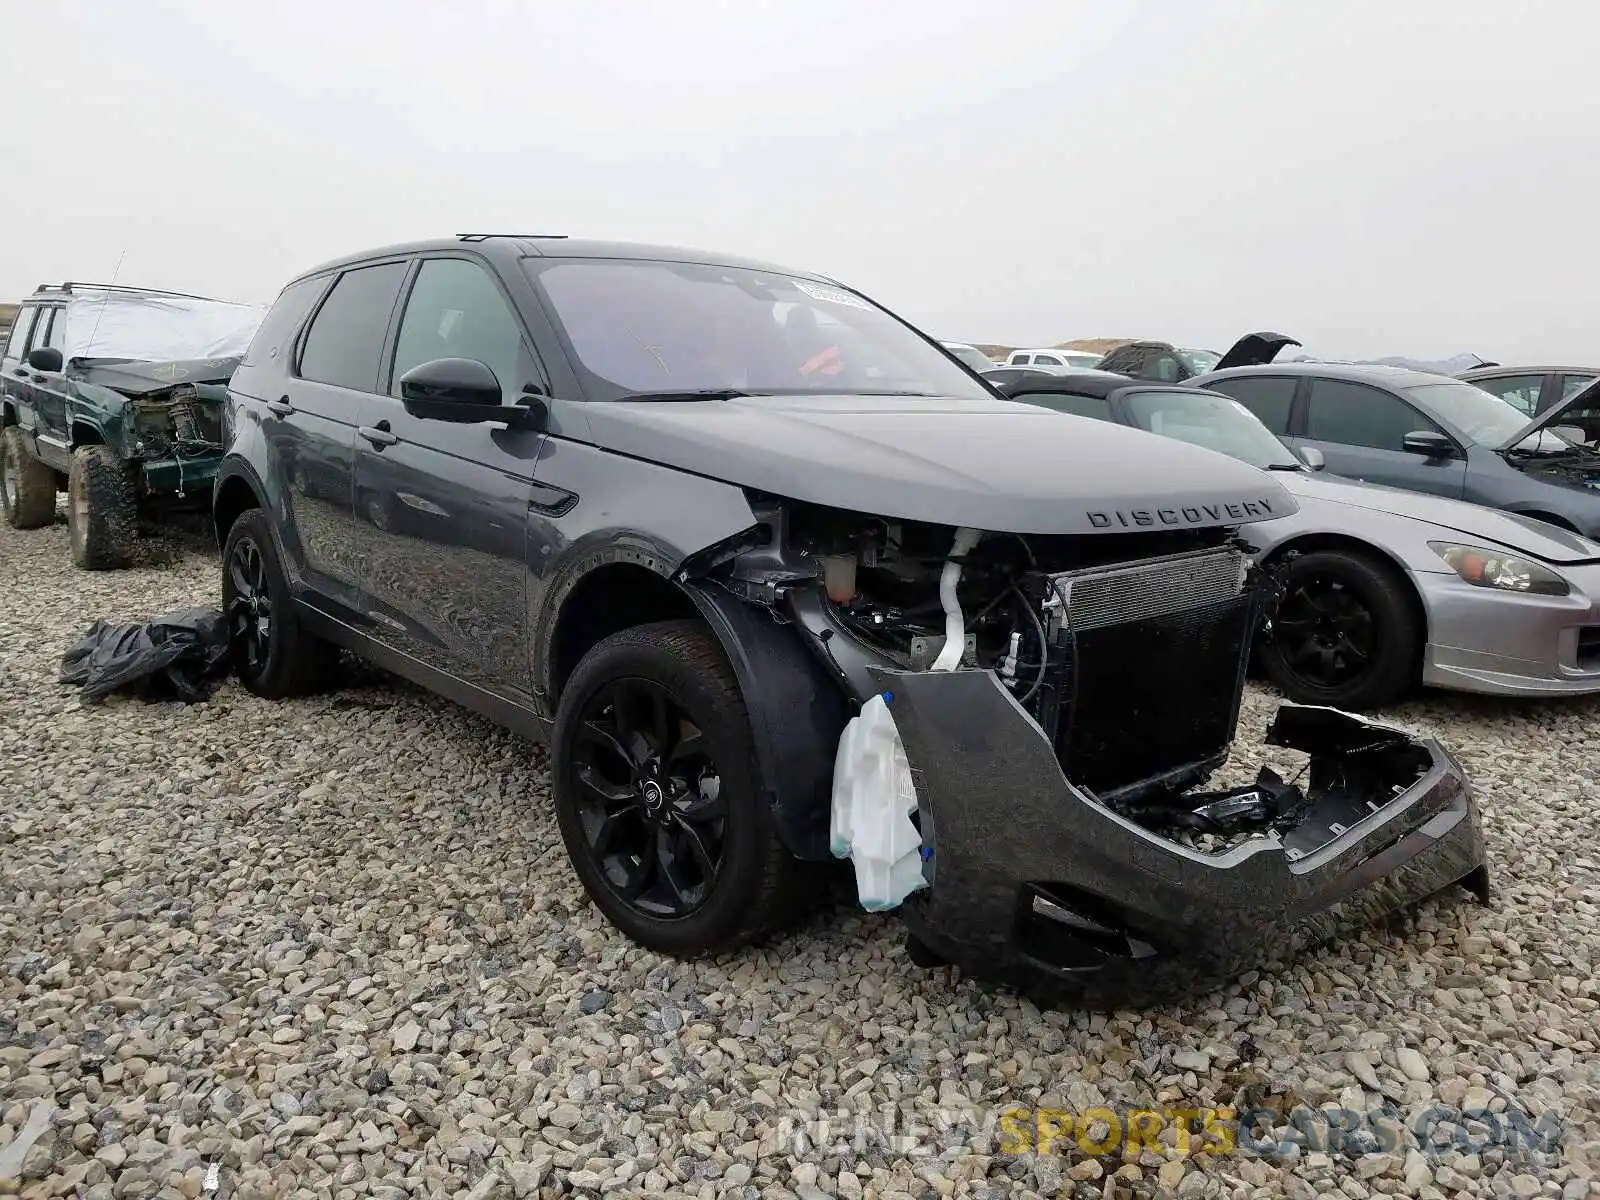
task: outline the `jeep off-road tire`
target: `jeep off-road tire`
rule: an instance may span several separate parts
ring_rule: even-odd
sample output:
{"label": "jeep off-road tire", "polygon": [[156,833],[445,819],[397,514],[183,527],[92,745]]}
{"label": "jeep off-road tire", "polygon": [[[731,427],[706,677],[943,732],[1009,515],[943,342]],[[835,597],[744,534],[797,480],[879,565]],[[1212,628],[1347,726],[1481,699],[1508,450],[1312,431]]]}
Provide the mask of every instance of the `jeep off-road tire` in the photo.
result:
{"label": "jeep off-road tire", "polygon": [[108,447],[100,445],[78,447],[73,456],[68,481],[68,523],[72,560],[80,568],[91,570],[113,569],[125,566],[131,561],[138,525],[137,505],[132,477]]}
{"label": "jeep off-road tire", "polygon": [[14,529],[35,529],[53,524],[56,507],[56,473],[29,453],[21,428],[9,425],[0,434],[0,504],[7,524]]}
{"label": "jeep off-road tire", "polygon": [[277,548],[268,514],[257,507],[244,512],[230,527],[222,552],[222,608],[228,624],[235,673],[246,690],[265,699],[277,700],[312,693],[326,687],[335,674],[339,649],[304,628],[299,619]]}
{"label": "jeep off-road tire", "polygon": [[[731,669],[713,635],[697,621],[679,620],[634,627],[603,640],[584,657],[561,691],[552,743],[552,791],[558,822],[573,868],[591,899],[613,925],[640,945],[680,959],[719,954],[760,940],[794,919],[804,906],[803,867],[781,843],[769,805],[759,794],[749,713]],[[651,712],[650,697],[661,696],[672,706],[674,732],[681,746],[698,731],[701,762],[711,764],[722,816],[700,826],[699,847],[717,846],[715,872],[695,871],[693,856],[678,856],[703,883],[703,900],[679,915],[645,910],[648,895],[672,895],[661,851],[657,868],[660,884],[631,901],[615,875],[620,862],[625,876],[632,841],[647,846],[652,828],[682,839],[682,822],[674,814],[648,813],[650,777],[635,786],[631,797],[617,781],[627,775],[625,762],[613,755],[608,777],[591,787],[608,730],[614,732],[615,696],[644,695],[642,712]],[[639,814],[599,850],[596,809],[613,808]],[[681,780],[670,780],[667,796],[679,795],[682,814],[704,803],[703,793],[675,791]],[[670,767],[657,773],[657,779],[673,775]],[[641,726],[657,724],[646,714]]]}

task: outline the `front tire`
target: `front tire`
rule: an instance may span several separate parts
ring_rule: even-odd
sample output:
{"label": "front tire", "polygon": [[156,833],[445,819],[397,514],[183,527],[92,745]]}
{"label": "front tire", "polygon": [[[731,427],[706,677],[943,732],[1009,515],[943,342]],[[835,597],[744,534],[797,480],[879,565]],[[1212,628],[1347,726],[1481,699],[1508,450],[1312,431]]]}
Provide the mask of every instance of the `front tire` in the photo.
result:
{"label": "front tire", "polygon": [[21,428],[8,425],[0,436],[0,505],[7,524],[12,528],[24,530],[40,528],[53,523],[56,503],[56,476],[53,470],[32,456],[28,450]]}
{"label": "front tire", "polygon": [[1260,648],[1261,666],[1271,681],[1293,702],[1359,710],[1379,708],[1403,698],[1415,686],[1424,635],[1422,625],[1405,589],[1409,586],[1394,570],[1358,552],[1334,549],[1302,554],[1291,563],[1269,636]]}
{"label": "front tire", "polygon": [[672,621],[631,628],[604,640],[586,655],[562,690],[552,742],[553,795],[558,822],[572,864],[587,893],[612,924],[643,947],[687,959],[725,952],[756,941],[786,922],[796,911],[798,864],[778,839],[772,814],[758,794],[749,713],[722,650],[708,630],[695,621]]}
{"label": "front tire", "polygon": [[222,598],[236,674],[247,691],[267,699],[276,700],[313,692],[326,683],[337,660],[337,649],[300,626],[266,512],[257,508],[245,511],[230,527],[223,551]]}
{"label": "front tire", "polygon": [[103,570],[125,567],[131,561],[138,525],[137,505],[132,476],[107,446],[87,444],[74,451],[68,481],[68,528],[73,563],[82,569]]}

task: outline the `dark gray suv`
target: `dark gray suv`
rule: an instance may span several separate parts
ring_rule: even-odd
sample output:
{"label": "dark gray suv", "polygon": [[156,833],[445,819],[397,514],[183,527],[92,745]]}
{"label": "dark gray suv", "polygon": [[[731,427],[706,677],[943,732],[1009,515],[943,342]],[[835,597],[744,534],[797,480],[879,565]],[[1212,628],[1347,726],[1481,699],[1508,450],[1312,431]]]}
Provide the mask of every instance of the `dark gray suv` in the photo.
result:
{"label": "dark gray suv", "polygon": [[1215,793],[1198,790],[1227,755],[1240,705],[1246,656],[1270,584],[1242,549],[1235,530],[1294,510],[1276,479],[1225,456],[1135,430],[1067,418],[1000,398],[939,345],[856,292],[818,275],[699,252],[537,237],[470,235],[356,255],[309,272],[286,286],[233,377],[214,517],[224,554],[222,590],[242,682],[259,695],[282,698],[318,683],[341,645],[549,746],[558,823],[578,876],[605,916],[639,943],[679,956],[726,950],[773,930],[813,894],[806,866],[850,858],[863,906],[901,910],[919,962],[953,961],[991,977],[1058,980],[1122,995],[1211,976],[1283,937],[1336,928],[1324,909],[1358,917],[1485,874],[1475,808],[1460,770],[1439,745],[1327,710],[1285,707],[1271,736],[1314,755],[1305,788],[1272,777]]}

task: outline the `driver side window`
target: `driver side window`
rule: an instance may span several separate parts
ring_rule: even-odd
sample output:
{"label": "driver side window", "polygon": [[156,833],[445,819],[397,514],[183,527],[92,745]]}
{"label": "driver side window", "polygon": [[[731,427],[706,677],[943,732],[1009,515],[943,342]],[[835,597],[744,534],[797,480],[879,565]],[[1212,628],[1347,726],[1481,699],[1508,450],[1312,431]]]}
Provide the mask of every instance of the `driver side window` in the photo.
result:
{"label": "driver side window", "polygon": [[1443,432],[1435,424],[1398,397],[1369,386],[1336,380],[1316,379],[1312,385],[1304,435],[1311,440],[1343,445],[1395,451],[1404,451],[1404,437],[1413,432]]}
{"label": "driver side window", "polygon": [[423,262],[410,293],[397,336],[389,393],[399,397],[401,377],[415,366],[440,358],[464,358],[487,364],[500,384],[503,398],[509,402],[527,385],[521,326],[494,281],[479,264],[461,259],[431,259]]}

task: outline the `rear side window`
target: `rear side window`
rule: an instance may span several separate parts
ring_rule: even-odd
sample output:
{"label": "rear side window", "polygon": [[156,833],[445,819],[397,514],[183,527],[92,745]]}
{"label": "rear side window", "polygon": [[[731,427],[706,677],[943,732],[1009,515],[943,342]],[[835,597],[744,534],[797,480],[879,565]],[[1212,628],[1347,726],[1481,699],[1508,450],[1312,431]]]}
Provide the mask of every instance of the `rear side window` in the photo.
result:
{"label": "rear side window", "polygon": [[36,306],[26,306],[20,310],[10,331],[5,351],[5,358],[21,358],[28,348],[28,335],[38,310]]}
{"label": "rear side window", "polygon": [[1284,436],[1288,434],[1291,412],[1297,381],[1288,377],[1231,377],[1204,384],[1209,389],[1219,391],[1237,400],[1252,413],[1274,434]]}
{"label": "rear side window", "polygon": [[1403,452],[1405,435],[1416,431],[1439,432],[1436,425],[1398,397],[1368,386],[1341,381],[1318,379],[1313,382],[1306,424],[1306,438],[1337,444]]}
{"label": "rear side window", "polygon": [[1562,388],[1561,399],[1564,401],[1570,399],[1596,382],[1597,376],[1593,375],[1565,374],[1560,377]]}
{"label": "rear side window", "polygon": [[1084,395],[1043,392],[1031,392],[1017,395],[1013,399],[1053,410],[1058,412],[1110,421],[1109,403],[1107,399]]}
{"label": "rear side window", "polygon": [[381,350],[406,266],[403,262],[347,270],[339,278],[308,329],[300,354],[299,375],[306,380],[367,392],[375,392]]}
{"label": "rear side window", "polygon": [[1052,355],[1041,354],[1035,356],[1034,362],[1038,365],[1053,366],[1060,366],[1064,365],[1061,359]]}
{"label": "rear side window", "polygon": [[290,284],[282,291],[254,336],[241,362],[240,366],[263,366],[274,360],[293,339],[301,324],[328,282],[326,277],[299,280]]}
{"label": "rear side window", "polygon": [[1532,416],[1537,410],[1544,379],[1542,374],[1498,377],[1473,380],[1473,385],[1512,405],[1528,416]]}

